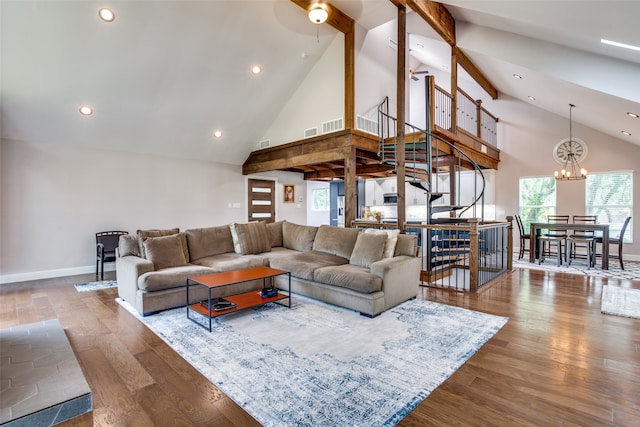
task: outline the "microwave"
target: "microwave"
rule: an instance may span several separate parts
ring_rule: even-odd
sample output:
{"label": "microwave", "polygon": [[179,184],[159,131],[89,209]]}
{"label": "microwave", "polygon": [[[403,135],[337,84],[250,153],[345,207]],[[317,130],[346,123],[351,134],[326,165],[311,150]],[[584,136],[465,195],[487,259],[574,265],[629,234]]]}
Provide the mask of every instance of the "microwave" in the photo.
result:
{"label": "microwave", "polygon": [[383,194],[383,204],[386,205],[397,205],[397,193],[387,193]]}

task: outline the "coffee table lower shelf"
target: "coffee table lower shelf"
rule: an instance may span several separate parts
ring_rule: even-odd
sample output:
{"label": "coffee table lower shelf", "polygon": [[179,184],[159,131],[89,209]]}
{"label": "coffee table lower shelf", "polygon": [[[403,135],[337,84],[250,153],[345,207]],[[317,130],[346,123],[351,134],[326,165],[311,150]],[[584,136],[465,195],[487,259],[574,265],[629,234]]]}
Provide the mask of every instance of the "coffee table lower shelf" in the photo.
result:
{"label": "coffee table lower shelf", "polygon": [[195,311],[208,319],[208,330],[212,332],[212,319],[224,315],[242,310],[288,299],[288,307],[291,308],[291,273],[285,271],[262,267],[258,267],[250,269],[197,277],[187,279],[187,302],[189,299],[189,287],[199,285],[209,287],[208,304],[211,305],[211,290],[214,288],[228,286],[246,281],[258,279],[263,279],[263,290],[265,287],[267,278],[271,278],[275,276],[284,274],[288,275],[288,295],[280,292],[275,296],[263,298],[261,294],[261,290],[257,290],[223,297],[225,300],[234,303],[234,307],[224,310],[218,311],[211,309],[200,302],[192,304],[187,304],[187,318],[205,328],[207,328],[207,326],[189,315],[191,311]]}

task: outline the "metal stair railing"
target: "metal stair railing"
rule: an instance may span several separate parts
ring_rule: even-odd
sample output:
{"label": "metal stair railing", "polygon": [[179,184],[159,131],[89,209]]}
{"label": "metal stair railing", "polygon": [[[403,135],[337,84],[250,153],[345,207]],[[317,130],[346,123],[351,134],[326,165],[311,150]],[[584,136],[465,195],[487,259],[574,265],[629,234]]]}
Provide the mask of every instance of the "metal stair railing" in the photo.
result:
{"label": "metal stair railing", "polygon": [[[427,204],[427,222],[431,223],[433,211],[432,202],[440,198],[444,193],[439,192],[439,184],[436,179],[434,187],[432,175],[439,170],[442,144],[452,152],[457,160],[456,168],[457,178],[457,201],[450,200],[453,210],[459,210],[455,217],[459,218],[471,208],[474,218],[479,218],[480,224],[484,223],[484,195],[486,183],[484,175],[479,165],[464,152],[454,145],[432,134],[409,123],[404,123],[405,129],[405,152],[401,154],[397,152],[397,119],[389,114],[389,98],[385,97],[378,107],[378,153],[383,163],[395,165],[399,155],[403,155],[405,160],[405,171],[413,170],[411,174],[405,174],[411,178],[410,184],[424,190],[429,196]],[[462,168],[463,158],[471,165],[476,177],[480,176],[481,188],[478,193],[478,178],[474,179],[474,200],[466,207],[461,207],[461,180],[459,179]],[[480,217],[477,216],[477,207],[480,203]],[[424,170],[423,177],[417,174],[420,169]],[[424,144],[424,153],[418,152]],[[435,156],[433,153],[435,147]]]}

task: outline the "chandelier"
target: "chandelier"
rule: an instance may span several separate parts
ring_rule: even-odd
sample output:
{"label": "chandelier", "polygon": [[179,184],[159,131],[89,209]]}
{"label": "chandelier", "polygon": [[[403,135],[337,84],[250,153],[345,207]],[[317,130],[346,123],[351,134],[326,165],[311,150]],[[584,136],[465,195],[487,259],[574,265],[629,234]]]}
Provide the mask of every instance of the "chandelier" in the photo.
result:
{"label": "chandelier", "polygon": [[569,138],[557,146],[555,155],[564,160],[562,169],[554,172],[554,177],[558,180],[585,180],[587,175],[587,170],[580,165],[578,159],[578,150],[582,150],[586,147],[579,141],[574,139],[572,135],[572,109],[576,106],[573,104],[569,104],[570,108],[569,115]]}

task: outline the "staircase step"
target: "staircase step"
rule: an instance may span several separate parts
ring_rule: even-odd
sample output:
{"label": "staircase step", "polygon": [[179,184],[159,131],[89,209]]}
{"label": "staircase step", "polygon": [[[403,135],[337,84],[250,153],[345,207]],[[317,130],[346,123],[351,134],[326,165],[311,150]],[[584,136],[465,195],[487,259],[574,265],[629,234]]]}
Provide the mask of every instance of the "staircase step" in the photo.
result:
{"label": "staircase step", "polygon": [[432,209],[432,213],[448,212],[453,211],[460,210],[466,208],[466,206],[450,205],[442,205],[438,206],[433,206]]}

